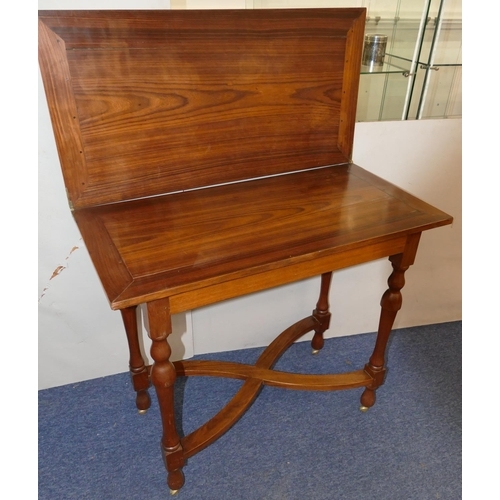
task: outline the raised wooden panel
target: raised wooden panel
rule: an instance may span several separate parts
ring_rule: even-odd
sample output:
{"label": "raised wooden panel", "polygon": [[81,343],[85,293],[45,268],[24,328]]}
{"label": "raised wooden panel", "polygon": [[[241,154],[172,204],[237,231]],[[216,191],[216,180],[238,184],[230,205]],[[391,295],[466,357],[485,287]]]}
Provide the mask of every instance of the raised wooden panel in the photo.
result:
{"label": "raised wooden panel", "polygon": [[335,10],[312,9],[269,11],[212,11],[209,18],[201,11],[113,12],[41,12],[40,62],[69,195],[75,208],[139,198],[250,178],[349,162],[351,156],[360,54],[359,35],[353,43],[352,32],[363,28],[364,9]]}

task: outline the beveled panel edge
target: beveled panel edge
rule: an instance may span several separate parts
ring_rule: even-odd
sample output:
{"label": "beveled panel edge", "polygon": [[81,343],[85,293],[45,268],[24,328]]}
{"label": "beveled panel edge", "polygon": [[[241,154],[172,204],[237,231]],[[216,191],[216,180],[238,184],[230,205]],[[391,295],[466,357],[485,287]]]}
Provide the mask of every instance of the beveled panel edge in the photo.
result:
{"label": "beveled panel edge", "polygon": [[[76,210],[73,215],[100,281],[111,307],[113,303],[133,282],[133,278],[123,262],[117,249],[104,226],[98,216],[86,212],[85,215]],[[103,273],[98,271],[101,269],[113,270],[113,273]]]}
{"label": "beveled panel edge", "polygon": [[64,41],[58,36],[39,19],[38,24],[38,54],[39,64],[57,149],[64,181],[67,191],[68,201],[71,209],[79,205],[79,199],[86,182],[86,165],[82,138],[79,124],[77,108],[71,85],[71,79]]}
{"label": "beveled panel edge", "polygon": [[339,149],[350,162],[352,159],[356,113],[358,98],[361,64],[363,45],[363,36],[365,28],[366,16],[366,9],[363,8],[358,17],[353,20],[352,26],[347,35],[346,51],[344,67],[343,97],[341,102],[339,134],[338,139],[338,144]]}
{"label": "beveled panel edge", "polygon": [[186,30],[186,16],[199,21],[205,20],[209,12],[216,12],[222,22],[221,29],[225,29],[224,24],[231,25],[235,17],[243,12],[248,22],[257,23],[251,28],[257,30],[275,28],[273,16],[286,17],[296,22],[302,22],[304,28],[309,29],[308,17],[312,15],[326,22],[333,17],[337,25],[338,34],[345,34],[351,27],[353,22],[366,12],[366,7],[328,7],[316,8],[305,7],[301,8],[247,9],[190,9],[186,10],[164,9],[108,9],[76,10],[69,9],[47,10],[38,10],[38,17],[51,29],[59,29],[81,25],[81,20],[85,18],[86,26],[101,29],[108,27],[108,19],[113,19],[114,24],[121,29],[128,29],[131,23],[142,29],[155,29],[164,27],[165,18],[169,19],[171,30]]}

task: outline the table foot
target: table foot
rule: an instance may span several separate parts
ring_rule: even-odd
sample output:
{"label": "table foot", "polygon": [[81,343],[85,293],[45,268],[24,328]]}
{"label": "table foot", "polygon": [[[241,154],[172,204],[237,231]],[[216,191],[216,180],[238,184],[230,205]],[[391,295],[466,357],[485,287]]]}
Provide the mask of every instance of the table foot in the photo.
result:
{"label": "table foot", "polygon": [[373,390],[367,387],[363,392],[360,401],[361,404],[360,409],[361,411],[365,412],[375,404],[376,398],[376,394],[375,390]]}
{"label": "table foot", "polygon": [[360,411],[365,413],[366,412],[369,410],[369,407],[361,405],[359,409],[360,409]]}

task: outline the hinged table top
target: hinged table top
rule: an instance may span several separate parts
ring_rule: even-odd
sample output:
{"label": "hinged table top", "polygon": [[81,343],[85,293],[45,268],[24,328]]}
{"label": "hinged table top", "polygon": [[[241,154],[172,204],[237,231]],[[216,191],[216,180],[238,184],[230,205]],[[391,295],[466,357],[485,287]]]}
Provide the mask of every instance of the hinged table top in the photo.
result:
{"label": "hinged table top", "polygon": [[351,158],[365,13],[365,8],[346,9],[237,10],[203,11],[43,11],[39,13],[39,59],[64,177],[71,203],[75,209],[223,183],[347,162]]}

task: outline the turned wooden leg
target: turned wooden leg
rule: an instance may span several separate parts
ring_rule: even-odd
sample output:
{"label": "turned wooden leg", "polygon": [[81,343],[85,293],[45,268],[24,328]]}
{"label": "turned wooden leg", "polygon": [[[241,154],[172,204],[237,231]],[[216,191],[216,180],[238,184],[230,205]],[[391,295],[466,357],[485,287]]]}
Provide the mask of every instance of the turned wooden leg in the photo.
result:
{"label": "turned wooden leg", "polygon": [[174,413],[174,385],[176,378],[176,370],[170,361],[171,349],[167,341],[167,337],[172,331],[171,319],[168,299],[161,299],[147,304],[148,315],[148,334],[152,341],[151,354],[154,361],[151,371],[151,379],[157,394],[161,415],[163,432],[161,442],[161,446],[165,465],[168,472],[167,482],[173,494],[184,485],[184,476],[182,470],[184,463],[184,455],[179,436],[176,429]]}
{"label": "turned wooden leg", "polygon": [[148,370],[144,359],[142,355],[139,343],[136,306],[121,310],[122,317],[126,332],[130,355],[129,366],[133,387],[136,392],[136,405],[140,414],[144,413],[149,409],[151,402],[148,390],[150,384]]}
{"label": "turned wooden leg", "polygon": [[313,316],[318,322],[318,326],[314,328],[315,333],[311,342],[313,354],[317,354],[324,345],[324,339],[323,334],[329,327],[331,314],[329,311],[329,303],[328,299],[331,280],[332,276],[332,272],[322,274],[321,279],[320,295],[317,303],[316,308],[313,312]]}
{"label": "turned wooden leg", "polygon": [[393,267],[393,271],[388,280],[389,287],[383,295],[381,301],[381,312],[376,343],[372,354],[364,369],[373,379],[372,383],[366,388],[361,397],[361,411],[367,411],[370,407],[374,405],[376,397],[375,390],[383,384],[386,370],[385,363],[386,351],[387,345],[396,316],[402,305],[402,297],[401,290],[405,283],[404,275],[406,271],[414,261],[421,233],[408,237],[407,244],[403,253],[391,256],[389,259]]}

